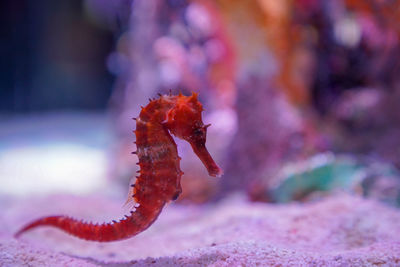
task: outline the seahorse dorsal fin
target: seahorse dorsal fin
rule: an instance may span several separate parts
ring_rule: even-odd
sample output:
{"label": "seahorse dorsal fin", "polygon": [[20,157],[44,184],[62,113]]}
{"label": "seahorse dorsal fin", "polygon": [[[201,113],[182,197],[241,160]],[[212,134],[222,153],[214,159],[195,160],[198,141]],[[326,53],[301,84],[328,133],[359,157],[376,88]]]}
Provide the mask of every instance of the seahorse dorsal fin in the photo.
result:
{"label": "seahorse dorsal fin", "polygon": [[136,203],[134,196],[136,192],[136,190],[135,185],[137,177],[133,177],[130,179],[129,186],[130,184],[129,189],[127,199],[125,203],[123,204],[123,208],[126,209],[133,209]]}

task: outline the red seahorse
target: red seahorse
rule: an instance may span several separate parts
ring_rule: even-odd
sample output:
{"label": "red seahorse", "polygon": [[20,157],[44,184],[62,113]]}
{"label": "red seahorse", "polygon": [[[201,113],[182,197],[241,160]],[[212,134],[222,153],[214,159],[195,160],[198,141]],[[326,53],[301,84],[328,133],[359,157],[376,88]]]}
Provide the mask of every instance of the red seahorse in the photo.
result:
{"label": "red seahorse", "polygon": [[51,226],[59,228],[76,237],[88,240],[105,242],[125,239],[133,236],[147,229],[157,218],[166,203],[177,198],[181,192],[180,180],[183,173],[180,168],[180,158],[177,152],[177,147],[170,133],[189,142],[193,150],[203,163],[211,176],[217,177],[221,175],[222,171],[216,164],[205,147],[207,127],[202,121],[201,113],[203,109],[197,98],[197,94],[193,93],[190,97],[182,96],[160,95],[159,99],[151,100],[149,104],[141,110],[139,117],[135,119],[137,126],[135,131],[137,151],[133,153],[138,155],[140,170],[136,182],[132,184],[128,201],[134,201],[134,206],[129,215],[119,221],[115,221],[99,225],[85,222],[66,216],[52,216],[41,218],[29,224],[16,233],[15,237],[33,228],[40,226]]}

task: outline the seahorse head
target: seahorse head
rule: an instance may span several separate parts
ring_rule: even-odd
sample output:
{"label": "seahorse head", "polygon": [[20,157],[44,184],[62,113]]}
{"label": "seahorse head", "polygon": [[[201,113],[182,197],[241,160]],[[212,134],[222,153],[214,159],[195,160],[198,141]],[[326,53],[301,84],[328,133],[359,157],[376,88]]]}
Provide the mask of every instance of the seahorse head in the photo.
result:
{"label": "seahorse head", "polygon": [[201,104],[198,100],[198,94],[194,93],[188,97],[181,94],[177,97],[176,106],[168,112],[166,125],[173,135],[189,142],[193,150],[203,163],[207,169],[210,176],[219,176],[222,174],[222,170],[218,167],[210,155],[205,146],[207,134],[207,129],[211,124],[204,125],[202,118],[202,114],[203,108]]}

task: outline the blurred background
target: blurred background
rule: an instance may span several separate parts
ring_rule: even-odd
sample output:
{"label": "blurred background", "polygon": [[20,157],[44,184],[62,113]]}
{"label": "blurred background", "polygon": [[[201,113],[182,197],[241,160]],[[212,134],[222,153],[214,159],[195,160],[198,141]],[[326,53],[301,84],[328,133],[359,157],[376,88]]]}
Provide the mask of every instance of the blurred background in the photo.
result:
{"label": "blurred background", "polygon": [[400,166],[400,7],[396,1],[386,0],[280,0],[231,1],[147,0],[69,0],[49,1],[8,0],[0,2],[0,194],[0,198],[11,196],[29,197],[56,194],[101,194],[121,199],[128,190],[129,181],[137,170],[133,132],[135,126],[132,118],[138,115],[140,108],[159,93],[198,92],[205,109],[203,121],[213,125],[209,128],[207,147],[224,170],[224,177],[216,179],[208,177],[206,171],[187,144],[177,140],[179,152],[182,158],[183,192],[178,202],[199,203],[217,200],[236,192],[244,194],[253,201],[273,202],[304,201],[339,190],[377,199],[391,205],[400,206],[400,182],[398,170]]}

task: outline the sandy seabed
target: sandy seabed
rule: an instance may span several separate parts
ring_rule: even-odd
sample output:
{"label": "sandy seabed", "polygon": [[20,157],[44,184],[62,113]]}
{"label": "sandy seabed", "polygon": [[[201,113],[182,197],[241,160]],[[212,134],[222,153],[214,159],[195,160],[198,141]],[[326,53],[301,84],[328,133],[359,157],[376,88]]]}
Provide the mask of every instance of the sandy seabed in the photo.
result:
{"label": "sandy seabed", "polygon": [[172,204],[165,208],[159,218],[147,231],[127,240],[109,243],[90,242],[77,239],[53,228],[45,227],[28,232],[17,240],[11,234],[24,224],[38,216],[65,213],[81,218],[100,221],[115,219],[115,211],[121,209],[121,203],[102,198],[61,196],[13,201],[4,200],[0,206],[3,210],[0,223],[0,266],[244,266],[400,266],[400,210],[386,206],[377,202],[343,194],[338,194],[314,203],[298,203],[279,205],[246,202],[242,197],[233,197],[215,205],[191,206]]}

